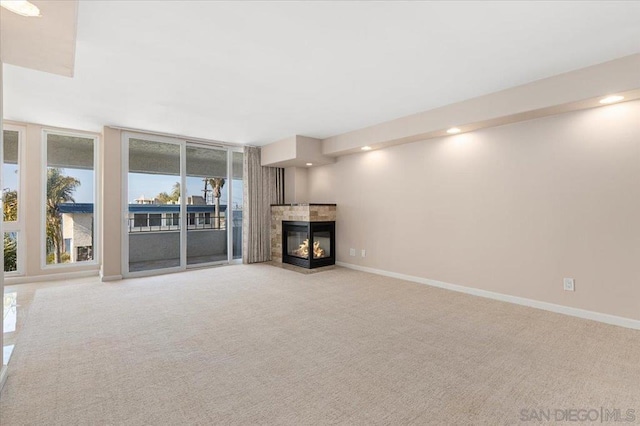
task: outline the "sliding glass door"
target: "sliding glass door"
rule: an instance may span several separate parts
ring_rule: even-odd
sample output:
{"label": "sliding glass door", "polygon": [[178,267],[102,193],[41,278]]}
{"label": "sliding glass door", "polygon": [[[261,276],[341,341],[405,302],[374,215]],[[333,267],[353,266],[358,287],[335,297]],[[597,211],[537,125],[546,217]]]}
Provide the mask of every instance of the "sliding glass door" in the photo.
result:
{"label": "sliding glass door", "polygon": [[204,264],[228,260],[228,251],[227,214],[228,200],[226,187],[228,179],[227,150],[223,149],[214,149],[203,146],[186,145],[187,229],[187,265]]}
{"label": "sliding glass door", "polygon": [[235,258],[241,257],[241,232],[242,198],[242,153],[233,151],[228,148],[152,136],[124,133],[122,146],[125,150],[125,171],[123,188],[126,195],[123,258],[123,273],[128,276],[145,275],[230,262]]}
{"label": "sliding glass door", "polygon": [[181,160],[181,147],[178,143],[163,142],[138,138],[129,138],[128,143],[127,229],[128,243],[128,272],[135,272],[176,268],[181,267],[181,223],[180,216]]}

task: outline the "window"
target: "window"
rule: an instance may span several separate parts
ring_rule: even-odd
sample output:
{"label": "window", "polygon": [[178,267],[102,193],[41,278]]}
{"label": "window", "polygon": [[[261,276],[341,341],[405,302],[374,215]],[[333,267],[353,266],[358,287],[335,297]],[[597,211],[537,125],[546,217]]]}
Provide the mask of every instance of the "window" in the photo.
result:
{"label": "window", "polygon": [[17,232],[4,232],[4,272],[16,272],[18,269],[17,265],[18,261],[18,245]]}
{"label": "window", "polygon": [[148,222],[148,218],[147,214],[134,214],[134,221],[133,226],[136,227],[147,227]]}
{"label": "window", "polygon": [[242,152],[232,152],[232,159],[233,172],[232,177],[232,215],[230,219],[232,221],[233,243],[233,259],[242,259],[242,220],[243,198],[243,162],[244,156]]}
{"label": "window", "polygon": [[211,213],[209,212],[205,212],[203,213],[198,213],[198,222],[197,220],[198,225],[207,225],[211,224]]}
{"label": "window", "polygon": [[21,186],[21,164],[23,146],[22,142],[23,128],[10,125],[6,125],[3,131],[3,165],[2,184],[4,232],[4,271],[8,273],[19,274],[21,270],[23,245],[21,241],[22,233],[22,225]]}
{"label": "window", "polygon": [[45,264],[50,265],[93,261],[95,250],[95,215],[94,211],[95,199],[95,166],[96,138],[79,135],[57,133],[45,131],[46,170],[46,190],[43,201],[45,213],[45,245],[46,255]]}
{"label": "window", "polygon": [[3,218],[4,222],[17,222],[19,218],[18,206],[19,184],[19,142],[20,136],[19,131],[3,130],[3,174],[2,178],[4,203],[3,210]]}
{"label": "window", "polygon": [[[151,222],[147,228],[130,226],[124,233],[123,274],[147,275],[157,270],[171,268],[177,270],[232,260],[232,249],[234,257],[240,256],[242,200],[242,154],[223,147],[160,136],[137,134],[125,132],[122,136],[123,156],[124,201],[128,204],[129,219],[133,222],[135,213],[159,214],[156,219],[149,217]],[[230,218],[239,219],[233,226],[233,238]],[[239,249],[233,249],[237,243]]]}
{"label": "window", "polygon": [[92,247],[90,246],[83,246],[81,247],[77,247],[77,255],[76,257],[78,261],[87,261],[92,260]]}
{"label": "window", "polygon": [[162,223],[162,214],[149,214],[149,226],[153,226],[160,227]]}
{"label": "window", "polygon": [[179,144],[168,142],[168,143],[151,140],[146,137],[130,137],[124,133],[123,161],[127,190],[128,210],[130,215],[135,212],[145,212],[150,213],[148,228],[134,228],[125,234],[126,255],[128,263],[125,267],[125,274],[180,267],[181,256],[180,249],[182,231],[179,220],[170,230],[161,223],[168,214],[180,212],[181,188],[181,148]]}

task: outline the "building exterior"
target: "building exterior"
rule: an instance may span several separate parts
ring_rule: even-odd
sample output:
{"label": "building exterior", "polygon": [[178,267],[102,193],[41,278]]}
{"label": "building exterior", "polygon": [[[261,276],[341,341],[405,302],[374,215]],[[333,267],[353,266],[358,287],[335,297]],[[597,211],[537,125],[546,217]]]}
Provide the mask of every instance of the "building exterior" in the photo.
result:
{"label": "building exterior", "polygon": [[64,242],[64,252],[69,254],[71,262],[87,261],[93,259],[94,219],[92,203],[65,203],[58,206],[62,216],[62,230]]}
{"label": "building exterior", "polygon": [[[70,262],[93,260],[94,208],[92,203],[64,203],[59,205],[59,209],[62,215],[62,221],[64,244],[64,253],[68,253]],[[133,234],[167,232],[178,232],[180,228],[180,204],[151,204],[146,198],[143,203],[137,199],[135,204],[129,204],[128,227],[128,233]],[[220,205],[220,221],[217,227],[214,218],[214,206],[204,204],[192,205],[187,206],[187,231],[208,230],[222,231],[227,229],[227,205]],[[234,228],[234,238],[240,248],[241,234],[242,210],[233,210]],[[153,247],[147,247],[144,251],[153,251]]]}
{"label": "building exterior", "polygon": [[[139,232],[179,230],[180,204],[130,204],[128,223],[130,233]],[[214,205],[187,205],[187,229],[226,229],[226,205],[220,206],[220,223],[218,227],[215,227],[214,216]]]}

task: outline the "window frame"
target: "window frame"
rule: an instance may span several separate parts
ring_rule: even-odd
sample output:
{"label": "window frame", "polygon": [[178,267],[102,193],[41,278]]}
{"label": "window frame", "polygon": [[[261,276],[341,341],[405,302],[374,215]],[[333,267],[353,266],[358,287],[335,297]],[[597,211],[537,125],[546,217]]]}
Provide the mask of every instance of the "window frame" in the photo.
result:
{"label": "window frame", "polygon": [[[100,136],[96,133],[48,128],[43,128],[41,136],[41,155],[40,167],[41,177],[40,200],[40,228],[41,270],[70,269],[87,266],[96,266],[100,265],[101,259],[101,229],[102,223],[100,214],[101,210],[101,187],[100,183],[101,173],[99,158],[99,154],[101,146]],[[48,147],[48,134],[89,139],[93,139],[93,170],[94,174],[93,181],[93,259],[89,261],[78,261],[67,263],[51,264],[47,264],[46,233],[46,211],[47,179],[48,163],[47,159]]]}
{"label": "window frame", "polygon": [[[17,198],[18,208],[18,220],[8,222],[3,220],[2,229],[4,239],[4,233],[10,233],[15,232],[17,235],[17,250],[16,271],[3,272],[6,278],[12,277],[23,276],[25,273],[26,247],[26,239],[24,227],[25,220],[24,217],[25,214],[24,207],[26,176],[24,164],[26,157],[26,126],[11,124],[5,122],[1,131],[13,131],[18,132],[18,158],[17,162],[18,168],[18,183],[17,188],[18,194]],[[3,171],[4,173],[4,146],[1,146]],[[2,188],[4,188],[4,179],[2,182]]]}

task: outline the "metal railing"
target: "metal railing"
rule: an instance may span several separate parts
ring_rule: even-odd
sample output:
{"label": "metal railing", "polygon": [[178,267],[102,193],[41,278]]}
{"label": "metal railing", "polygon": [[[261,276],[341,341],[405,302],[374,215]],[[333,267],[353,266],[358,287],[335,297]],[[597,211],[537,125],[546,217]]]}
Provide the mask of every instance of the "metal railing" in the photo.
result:
{"label": "metal railing", "polygon": [[[148,232],[177,231],[181,230],[180,219],[177,215],[171,218],[128,218],[128,227],[129,233]],[[200,218],[196,217],[192,222],[190,217],[186,230],[202,230],[206,229],[217,230],[226,230],[226,217],[222,215],[218,220],[214,217],[208,218]]]}

